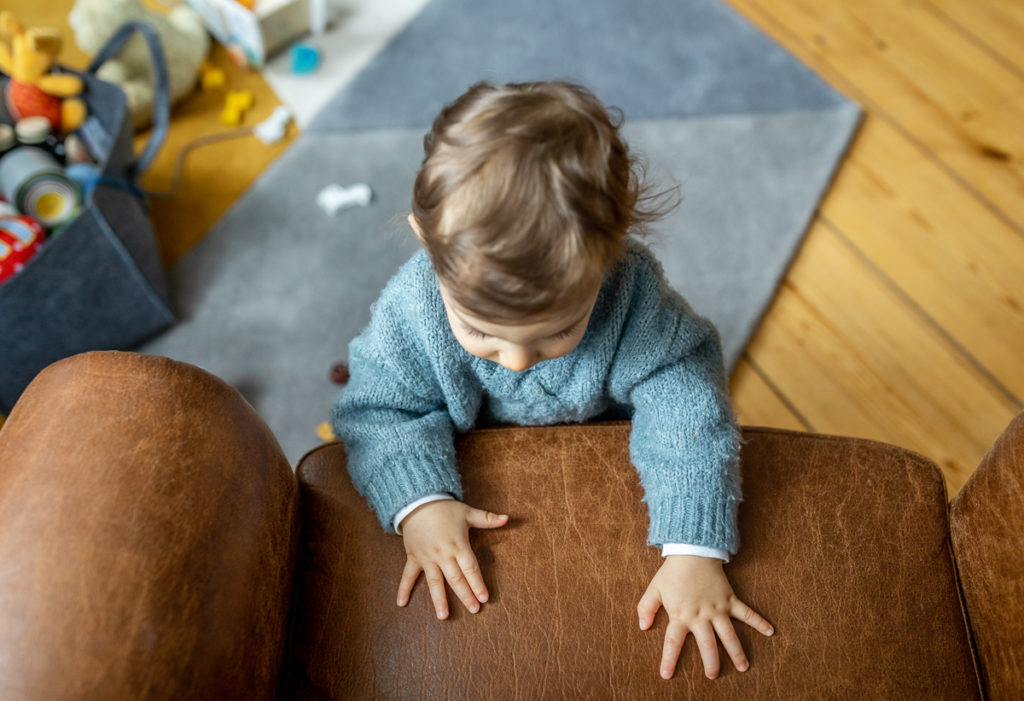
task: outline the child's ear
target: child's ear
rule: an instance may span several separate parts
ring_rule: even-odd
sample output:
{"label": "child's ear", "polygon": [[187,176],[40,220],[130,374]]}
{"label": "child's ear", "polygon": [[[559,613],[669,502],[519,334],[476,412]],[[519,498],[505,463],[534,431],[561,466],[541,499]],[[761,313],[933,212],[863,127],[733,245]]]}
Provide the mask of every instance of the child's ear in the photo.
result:
{"label": "child's ear", "polygon": [[414,214],[410,213],[408,217],[408,222],[411,227],[416,235],[420,242],[425,245],[425,238],[423,232],[416,219]]}

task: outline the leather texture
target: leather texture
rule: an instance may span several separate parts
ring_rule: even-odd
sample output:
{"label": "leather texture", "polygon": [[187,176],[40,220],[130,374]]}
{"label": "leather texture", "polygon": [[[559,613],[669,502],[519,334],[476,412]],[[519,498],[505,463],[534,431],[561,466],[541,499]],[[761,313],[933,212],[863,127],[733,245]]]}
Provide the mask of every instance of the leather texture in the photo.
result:
{"label": "leather texture", "polygon": [[292,471],[265,424],[235,390],[199,368],[157,357],[104,352],[80,355],[50,366],[33,381],[0,433],[0,699],[276,699],[280,687],[298,536],[298,489]]}
{"label": "leather texture", "polygon": [[735,626],[752,665],[747,673],[736,672],[720,644],[723,671],[717,680],[706,679],[693,638],[687,640],[674,679],[662,681],[657,672],[667,619],[662,609],[650,631],[639,630],[636,604],[662,561],[656,549],[644,545],[648,519],[638,478],[628,458],[628,424],[496,429],[468,433],[456,442],[467,504],[511,515],[505,528],[469,533],[492,598],[473,615],[448,591],[450,619],[436,620],[422,574],[405,609],[394,603],[405,558],[401,537],[385,534],[364,500],[351,488],[342,444],[329,444],[306,455],[298,469],[303,505],[303,535],[288,687],[292,698],[547,699],[551,698],[710,699],[804,698],[969,699],[981,696],[950,550],[944,484],[937,466],[915,453],[871,441],[768,429],[746,429],[742,460],[745,502],[740,507],[741,551],[725,569],[738,596],[763,614],[777,630],[769,639],[737,622]]}
{"label": "leather texture", "polygon": [[1024,697],[1024,620],[1021,616],[1021,603],[1024,599],[1024,413],[1020,413],[1010,424],[951,503],[951,537],[956,556],[961,584],[987,693],[991,699],[1018,699]]}

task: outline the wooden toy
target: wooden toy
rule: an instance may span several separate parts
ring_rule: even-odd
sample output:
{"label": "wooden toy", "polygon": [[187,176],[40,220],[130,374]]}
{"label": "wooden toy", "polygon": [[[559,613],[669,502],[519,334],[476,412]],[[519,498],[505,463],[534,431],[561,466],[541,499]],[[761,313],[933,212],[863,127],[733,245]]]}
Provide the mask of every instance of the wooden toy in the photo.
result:
{"label": "wooden toy", "polygon": [[83,81],[76,75],[51,73],[61,46],[61,38],[57,30],[46,28],[26,29],[9,11],[0,12],[0,35],[10,38],[10,48],[0,41],[0,70],[11,76],[3,96],[11,116],[17,121],[27,117],[40,116],[50,121],[53,131],[66,133],[76,129],[85,119],[87,110],[83,100],[76,98],[83,90]]}

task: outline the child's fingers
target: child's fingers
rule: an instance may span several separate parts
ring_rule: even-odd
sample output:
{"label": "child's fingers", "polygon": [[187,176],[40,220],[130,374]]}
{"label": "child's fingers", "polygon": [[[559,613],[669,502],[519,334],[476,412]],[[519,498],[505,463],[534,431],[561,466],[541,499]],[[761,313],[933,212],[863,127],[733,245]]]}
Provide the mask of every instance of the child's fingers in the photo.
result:
{"label": "child's fingers", "polygon": [[443,574],[436,564],[432,562],[424,565],[423,569],[425,577],[435,609],[438,619],[445,619],[448,615],[448,607],[445,593],[444,580]]}
{"label": "child's fingers", "polygon": [[716,679],[720,671],[720,665],[716,638],[715,633],[709,621],[701,620],[691,626],[691,631],[700,651],[704,666],[706,676],[711,679]]}
{"label": "child's fingers", "polygon": [[661,604],[660,596],[657,590],[649,586],[640,600],[637,606],[637,611],[641,630],[647,630],[652,624],[656,614]]}
{"label": "child's fingers", "polygon": [[717,634],[734,665],[737,670],[741,672],[748,670],[749,664],[739,639],[729,618],[721,617],[713,620],[713,626]]}
{"label": "child's fingers", "polygon": [[509,517],[505,514],[499,514],[475,508],[471,508],[467,514],[466,519],[469,525],[476,528],[497,528],[505,525]]}
{"label": "child's fingers", "polygon": [[483,580],[481,571],[477,559],[471,550],[467,549],[459,552],[456,556],[456,560],[475,595],[478,601],[482,603],[487,601],[488,597],[488,592]]}
{"label": "child's fingers", "polygon": [[687,627],[679,621],[674,621],[670,619],[666,632],[664,641],[662,658],[660,668],[660,674],[665,679],[669,679],[673,674],[688,631]]}
{"label": "child's fingers", "polygon": [[735,599],[730,611],[730,616],[747,624],[767,636],[773,635],[774,631],[773,627],[762,617],[755,611],[738,599]]}
{"label": "child's fingers", "polygon": [[416,580],[421,570],[419,564],[409,557],[406,562],[400,581],[397,597],[397,602],[398,606],[405,606],[407,603]]}
{"label": "child's fingers", "polygon": [[478,602],[463,574],[458,562],[453,557],[440,563],[443,572],[449,584],[454,592],[471,613],[476,613],[480,607]]}

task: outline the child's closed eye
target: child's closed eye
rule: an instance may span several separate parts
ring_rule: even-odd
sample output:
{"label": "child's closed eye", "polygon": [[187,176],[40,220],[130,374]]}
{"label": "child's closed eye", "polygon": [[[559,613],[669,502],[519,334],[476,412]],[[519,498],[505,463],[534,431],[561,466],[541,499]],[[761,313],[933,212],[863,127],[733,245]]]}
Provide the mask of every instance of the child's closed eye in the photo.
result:
{"label": "child's closed eye", "polygon": [[469,336],[481,339],[489,338],[489,336],[472,327],[463,325],[463,327],[466,332]]}
{"label": "child's closed eye", "polygon": [[[579,321],[576,324],[550,337],[551,339],[563,340],[570,337],[575,333],[579,326]],[[490,336],[474,328],[467,325],[463,325],[463,328],[467,335],[480,339],[485,339],[490,338]]]}
{"label": "child's closed eye", "polygon": [[574,324],[574,325],[555,335],[554,338],[561,340],[563,340],[573,335],[576,331],[579,325],[579,323]]}

